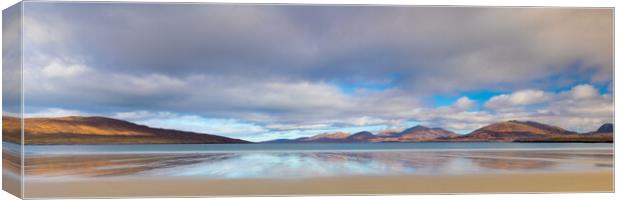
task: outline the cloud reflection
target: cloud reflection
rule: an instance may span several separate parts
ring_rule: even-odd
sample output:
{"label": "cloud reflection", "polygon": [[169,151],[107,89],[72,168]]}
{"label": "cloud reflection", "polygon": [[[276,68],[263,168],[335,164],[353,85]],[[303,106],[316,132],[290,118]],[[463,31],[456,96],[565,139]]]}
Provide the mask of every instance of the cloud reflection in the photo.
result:
{"label": "cloud reflection", "polygon": [[245,178],[256,179],[279,179],[345,176],[379,176],[416,175],[459,175],[493,173],[557,171],[566,170],[591,170],[607,166],[612,161],[611,152],[593,150],[576,152],[570,151],[555,151],[471,152],[360,152],[265,152],[153,154],[88,155],[32,155],[26,157],[26,177],[31,178],[76,178],[129,176],[148,177],[198,177],[220,179],[241,179]]}

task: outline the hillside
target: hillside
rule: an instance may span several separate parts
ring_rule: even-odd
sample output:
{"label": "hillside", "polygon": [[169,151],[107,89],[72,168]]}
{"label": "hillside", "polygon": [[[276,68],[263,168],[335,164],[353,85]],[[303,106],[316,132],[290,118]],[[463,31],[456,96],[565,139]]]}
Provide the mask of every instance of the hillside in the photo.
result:
{"label": "hillside", "polygon": [[604,124],[596,131],[594,132],[596,133],[613,133],[614,127],[613,129],[613,124],[610,123],[606,123]]}
{"label": "hillside", "polygon": [[564,129],[557,127],[540,123],[528,121],[518,121],[513,120],[509,121],[495,123],[485,126],[466,135],[456,137],[451,141],[482,141],[505,142],[510,142],[522,139],[538,139],[563,136],[576,135],[577,133],[568,131]]}
{"label": "hillside", "polygon": [[366,131],[362,131],[357,133],[356,133],[347,137],[348,138],[344,138],[343,142],[368,142],[374,139],[378,138],[379,137],[375,135],[370,132]]}
{"label": "hillside", "polygon": [[342,132],[336,132],[334,133],[325,133],[316,135],[311,137],[298,139],[300,140],[298,141],[307,142],[336,142],[340,140],[344,139],[350,136],[350,134]]}
{"label": "hillside", "polygon": [[420,141],[424,141],[439,138],[450,138],[459,136],[459,135],[450,131],[440,128],[430,128],[418,125],[418,126],[413,127],[405,130],[398,134],[398,136],[399,140],[404,141],[413,141],[411,142]]}
{"label": "hillside", "polygon": [[[232,143],[250,143],[246,141],[214,135],[167,129],[153,128],[121,120],[102,117],[92,117],[70,116],[72,117],[48,118],[26,118],[24,124],[25,144],[209,144]],[[19,142],[20,126],[19,119],[13,117],[3,116],[3,140],[17,143]]]}
{"label": "hillside", "polygon": [[555,136],[543,138],[523,138],[514,141],[517,142],[589,142],[593,143],[602,142],[613,142],[613,124],[607,123],[601,126],[600,128],[595,131],[587,133],[577,134],[564,135],[560,136]]}

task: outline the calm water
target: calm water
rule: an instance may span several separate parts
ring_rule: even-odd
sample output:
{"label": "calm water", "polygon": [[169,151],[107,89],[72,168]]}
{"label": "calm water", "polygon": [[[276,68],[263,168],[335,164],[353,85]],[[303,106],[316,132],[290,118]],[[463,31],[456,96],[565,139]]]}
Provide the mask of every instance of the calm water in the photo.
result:
{"label": "calm water", "polygon": [[[152,145],[31,145],[24,147],[25,155],[46,154],[107,154],[140,153],[180,153],[231,152],[358,152],[381,151],[492,151],[531,150],[560,150],[565,149],[569,150],[588,149],[609,149],[613,148],[613,144],[609,143],[447,143],[442,143],[320,143],[298,144],[174,144]],[[13,148],[19,148],[19,146],[9,143],[3,143],[3,145]]]}
{"label": "calm water", "polygon": [[[372,143],[351,144],[233,144],[211,145],[31,145],[25,147],[25,168],[26,178],[33,180],[53,180],[59,178],[128,177],[199,177],[209,179],[237,179],[250,178],[287,179],[338,176],[445,175],[546,172],[581,171],[613,170],[613,144],[555,143]],[[3,149],[17,151],[19,146],[3,142]]]}

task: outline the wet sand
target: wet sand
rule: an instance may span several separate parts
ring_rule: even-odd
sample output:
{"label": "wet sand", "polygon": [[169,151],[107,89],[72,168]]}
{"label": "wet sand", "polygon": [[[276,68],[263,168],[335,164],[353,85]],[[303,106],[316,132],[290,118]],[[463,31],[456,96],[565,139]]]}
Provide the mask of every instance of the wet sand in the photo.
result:
{"label": "wet sand", "polygon": [[511,174],[477,175],[435,176],[412,175],[396,176],[360,176],[293,179],[209,179],[173,177],[165,178],[138,178],[77,180],[51,183],[47,182],[27,181],[25,193],[25,198],[50,197],[141,197],[156,196],[160,197],[203,196],[249,196],[306,195],[344,195],[348,194],[363,195],[394,194],[443,194],[466,193],[543,193],[566,192],[613,192],[613,169],[590,172],[533,173]]}

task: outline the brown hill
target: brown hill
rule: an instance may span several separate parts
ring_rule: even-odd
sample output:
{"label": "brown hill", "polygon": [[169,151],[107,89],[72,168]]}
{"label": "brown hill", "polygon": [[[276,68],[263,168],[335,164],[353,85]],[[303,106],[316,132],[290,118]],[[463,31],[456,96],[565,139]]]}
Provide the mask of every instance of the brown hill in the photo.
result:
{"label": "brown hill", "polygon": [[603,124],[600,128],[595,131],[586,133],[578,134],[573,134],[557,136],[553,136],[544,138],[526,138],[514,140],[517,142],[583,142],[595,143],[606,142],[613,142],[613,124],[606,123],[608,124]]}
{"label": "brown hill", "polygon": [[397,130],[384,130],[386,131],[382,131],[376,134],[374,135],[376,135],[383,138],[393,137],[397,137],[398,135],[401,131]]}
{"label": "brown hill", "polygon": [[398,137],[400,141],[414,142],[421,141],[425,141],[433,139],[442,138],[450,138],[459,136],[459,134],[454,133],[441,128],[430,128],[418,125],[414,127],[407,129],[399,133]]}
{"label": "brown hill", "polygon": [[307,142],[336,142],[344,139],[350,136],[351,134],[346,133],[342,132],[337,132],[333,133],[324,133],[320,134],[310,137],[304,138],[302,138],[298,141]]}
{"label": "brown hill", "polygon": [[[26,144],[181,144],[234,143],[248,143],[247,141],[214,135],[183,131],[167,129],[154,128],[125,121],[110,118],[100,117],[93,117],[71,116],[72,117],[49,118],[26,118],[24,121],[24,139]],[[20,126],[19,119],[13,117],[3,116],[3,140],[19,143]]]}
{"label": "brown hill", "polygon": [[483,141],[506,142],[510,142],[523,139],[533,139],[554,137],[576,135],[576,133],[568,131],[558,127],[529,121],[516,121],[512,120],[512,121],[501,122],[488,125],[476,130],[469,134],[456,137],[450,141]]}

